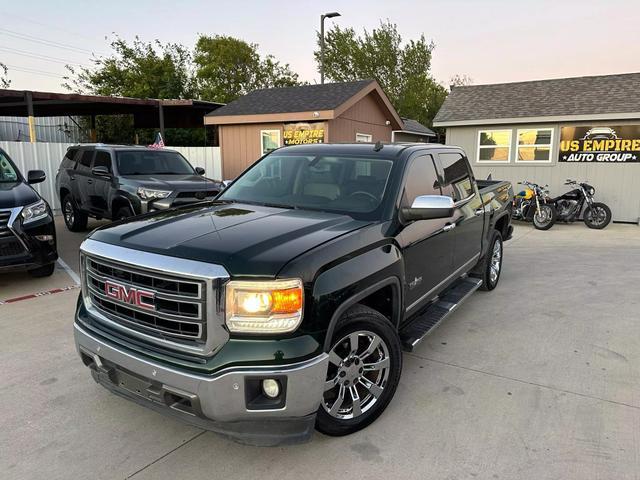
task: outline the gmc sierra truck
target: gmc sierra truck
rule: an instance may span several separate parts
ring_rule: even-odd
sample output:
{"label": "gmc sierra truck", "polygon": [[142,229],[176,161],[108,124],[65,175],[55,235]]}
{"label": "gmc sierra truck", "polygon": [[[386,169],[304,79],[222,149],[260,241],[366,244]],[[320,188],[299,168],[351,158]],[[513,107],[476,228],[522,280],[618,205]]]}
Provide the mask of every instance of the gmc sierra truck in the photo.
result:
{"label": "gmc sierra truck", "polygon": [[503,256],[503,241],[511,237],[510,212],[513,195],[511,183],[495,181],[476,182],[464,152],[460,148],[431,144],[323,144],[287,147],[272,151],[249,168],[213,201],[156,212],[120,221],[94,231],[81,246],[82,289],[75,317],[75,340],[80,356],[97,382],[118,395],[245,443],[271,445],[308,440],[314,429],[335,436],[356,432],[373,422],[392,400],[402,372],[402,349],[410,351],[476,289],[493,290],[499,282]]}

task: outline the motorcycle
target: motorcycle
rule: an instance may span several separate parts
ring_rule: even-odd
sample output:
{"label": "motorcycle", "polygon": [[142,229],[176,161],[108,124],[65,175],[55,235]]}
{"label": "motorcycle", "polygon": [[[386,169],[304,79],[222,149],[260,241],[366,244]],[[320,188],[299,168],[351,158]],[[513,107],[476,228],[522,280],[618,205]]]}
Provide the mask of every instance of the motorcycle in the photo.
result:
{"label": "motorcycle", "polygon": [[567,179],[565,185],[578,187],[552,200],[557,212],[557,219],[569,223],[582,218],[587,227],[594,229],[603,229],[611,222],[612,216],[611,210],[606,204],[599,202],[594,202],[593,199],[595,192],[595,188],[585,182],[579,183],[575,180]]}
{"label": "motorcycle", "polygon": [[554,204],[550,201],[548,185],[542,186],[528,181],[518,182],[518,185],[523,185],[528,188],[518,193],[514,198],[512,213],[512,219],[517,220],[529,221],[533,222],[535,228],[539,230],[547,230],[551,228],[556,221],[557,214]]}

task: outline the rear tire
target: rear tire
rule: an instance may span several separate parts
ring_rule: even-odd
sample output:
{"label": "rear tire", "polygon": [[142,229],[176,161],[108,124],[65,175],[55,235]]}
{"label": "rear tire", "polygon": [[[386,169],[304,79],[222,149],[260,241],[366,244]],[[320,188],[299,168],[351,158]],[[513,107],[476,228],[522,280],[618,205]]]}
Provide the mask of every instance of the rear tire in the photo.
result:
{"label": "rear tire", "polygon": [[55,270],[55,263],[51,263],[28,271],[29,275],[35,278],[39,278],[51,276]]}
{"label": "rear tire", "polygon": [[557,214],[556,210],[554,206],[549,204],[543,204],[540,208],[540,212],[534,212],[533,219],[533,223],[535,228],[539,230],[547,230],[551,228],[555,223],[557,218]]}
{"label": "rear tire", "polygon": [[500,232],[494,231],[486,254],[484,259],[480,277],[483,281],[483,282],[480,288],[483,290],[488,291],[495,289],[498,284],[502,270],[503,254],[503,241]]}
{"label": "rear tire", "polygon": [[329,353],[330,358],[324,394],[316,417],[316,430],[331,436],[342,436],[356,432],[366,427],[379,417],[389,404],[395,393],[402,370],[402,351],[399,337],[395,329],[386,317],[371,308],[357,304],[349,309],[338,321]]}
{"label": "rear tire", "polygon": [[86,231],[88,220],[88,216],[84,213],[78,210],[72,198],[71,194],[66,194],[62,201],[62,211],[65,224],[68,230],[74,232]]}
{"label": "rear tire", "polygon": [[586,226],[592,229],[603,229],[611,222],[612,216],[610,208],[604,203],[595,202],[584,211],[584,222]]}

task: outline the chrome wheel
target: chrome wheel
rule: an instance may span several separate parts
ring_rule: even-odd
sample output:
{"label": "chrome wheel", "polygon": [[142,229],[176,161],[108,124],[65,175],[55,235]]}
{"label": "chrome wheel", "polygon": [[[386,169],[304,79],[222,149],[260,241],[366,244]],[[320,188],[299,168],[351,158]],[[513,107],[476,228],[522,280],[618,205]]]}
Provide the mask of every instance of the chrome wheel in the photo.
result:
{"label": "chrome wheel", "polygon": [[370,331],[356,331],[340,339],[333,347],[329,355],[329,366],[322,403],[324,409],[330,416],[340,419],[353,419],[365,413],[374,406],[382,394],[387,384],[390,368],[389,348],[380,336]]}
{"label": "chrome wheel", "polygon": [[598,227],[604,224],[607,220],[607,212],[601,207],[594,207],[589,210],[588,218],[588,222],[590,222],[593,226]]}
{"label": "chrome wheel", "polygon": [[497,282],[500,273],[502,258],[502,242],[498,239],[496,239],[493,248],[491,256],[490,265],[490,273],[489,275],[491,283],[494,284]]}
{"label": "chrome wheel", "polygon": [[75,218],[74,210],[73,205],[72,205],[70,200],[67,200],[64,205],[64,218],[67,225],[67,226],[71,226],[74,224]]}

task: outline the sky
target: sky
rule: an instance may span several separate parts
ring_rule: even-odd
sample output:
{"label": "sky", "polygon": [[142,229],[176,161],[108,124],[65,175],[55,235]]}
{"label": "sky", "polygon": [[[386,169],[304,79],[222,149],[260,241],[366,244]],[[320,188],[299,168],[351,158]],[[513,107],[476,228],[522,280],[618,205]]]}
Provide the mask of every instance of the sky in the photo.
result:
{"label": "sky", "polygon": [[418,38],[423,34],[435,43],[432,65],[432,75],[445,86],[455,74],[470,76],[474,84],[498,83],[549,78],[633,72],[640,72],[640,1],[540,0],[523,2],[516,0],[433,0],[429,1],[389,0],[256,1],[252,0],[112,1],[70,0],[62,2],[31,0],[28,10],[23,3],[4,0],[0,5],[0,61],[8,66],[11,88],[65,92],[61,85],[65,62],[87,65],[92,54],[109,54],[109,40],[115,33],[126,39],[160,40],[164,42],[179,42],[191,48],[199,34],[225,34],[258,44],[260,53],[274,55],[279,61],[289,64],[302,80],[318,83],[319,77],[313,55],[320,14],[337,10],[343,16],[327,20],[326,26],[351,27],[360,32],[372,29],[387,19],[396,24],[405,41]]}

